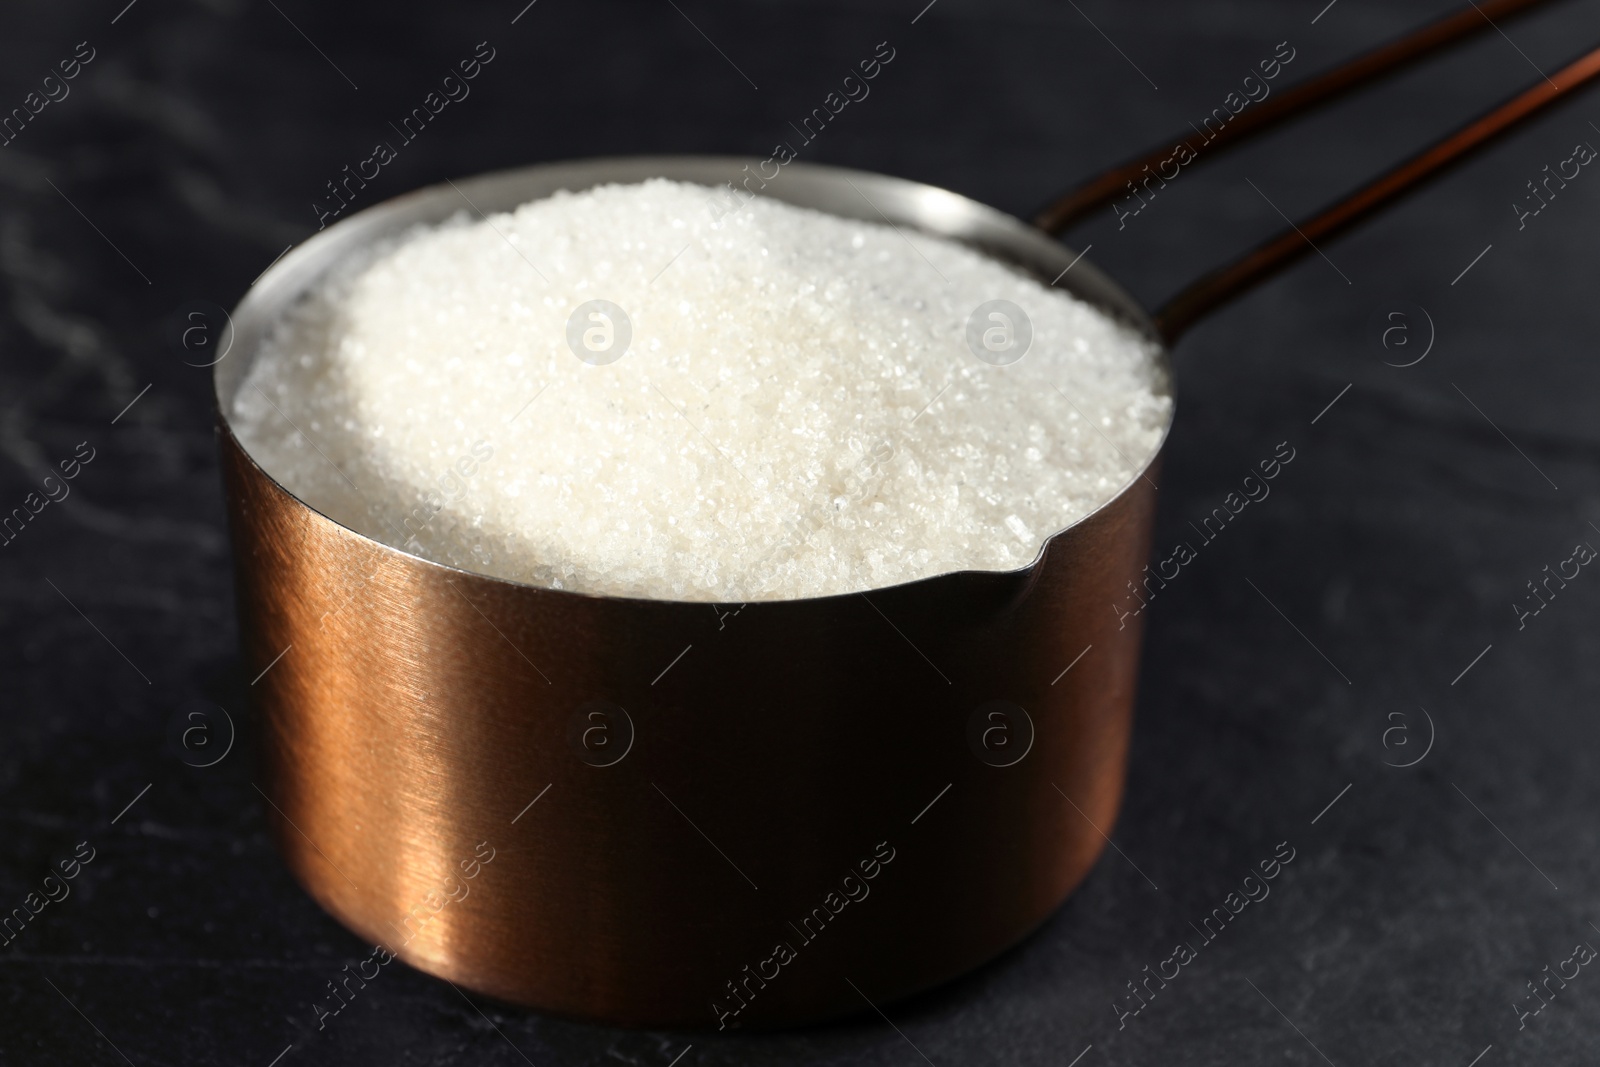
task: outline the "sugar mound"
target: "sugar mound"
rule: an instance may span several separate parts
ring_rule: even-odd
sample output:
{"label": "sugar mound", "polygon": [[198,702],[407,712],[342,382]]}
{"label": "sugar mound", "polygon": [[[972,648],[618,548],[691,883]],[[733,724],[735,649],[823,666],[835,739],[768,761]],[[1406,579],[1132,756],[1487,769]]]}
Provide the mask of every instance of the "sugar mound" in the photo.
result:
{"label": "sugar mound", "polygon": [[[588,593],[723,603],[852,593],[962,569],[1011,570],[1032,562],[1046,538],[1105,503],[1147,463],[1170,419],[1170,390],[1149,341],[1091,306],[952,241],[757,199],[719,221],[704,186],[658,180],[554,195],[505,213],[418,229],[337,271],[274,327],[232,406],[234,430],[252,457],[300,499],[356,531],[438,562],[498,577]],[[1021,360],[1000,367],[974,357],[967,324],[977,307],[993,300],[1013,301],[1032,323],[1031,345]],[[611,301],[626,317],[597,318],[574,312],[594,300]],[[593,355],[631,332],[621,358],[607,364]]]}

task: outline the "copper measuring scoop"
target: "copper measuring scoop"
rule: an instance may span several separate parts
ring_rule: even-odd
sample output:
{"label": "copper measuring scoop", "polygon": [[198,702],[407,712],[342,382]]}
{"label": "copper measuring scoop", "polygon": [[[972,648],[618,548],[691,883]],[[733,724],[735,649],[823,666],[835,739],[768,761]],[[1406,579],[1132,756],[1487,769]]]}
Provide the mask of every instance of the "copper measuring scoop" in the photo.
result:
{"label": "copper measuring scoop", "polygon": [[[254,462],[231,432],[227,415],[267,329],[334,265],[383,237],[457,214],[465,197],[484,211],[502,211],[561,190],[663,177],[715,185],[739,180],[747,159],[662,157],[563,163],[496,173],[411,193],[350,216],[286,255],[254,284],[233,315],[233,356],[215,367],[219,431],[234,547],[244,650],[262,718],[262,793],[286,863],[319,904],[388,957],[487,994],[545,1010],[626,1024],[701,1027],[789,1025],[859,1011],[944,981],[992,957],[1039,926],[1083,879],[1109,839],[1124,784],[1141,629],[1113,611],[1148,560],[1160,450],[1106,505],[1049,538],[1034,564],[1012,573],[964,571],[858,594],[725,605],[587,595],[526,585],[438,565],[351,531],[304,504]],[[1521,93],[1352,195],[1190,286],[1152,316],[1106,277],[1050,236],[1118,194],[1155,156],[1112,170],[1056,202],[1032,226],[950,191],[886,176],[792,162],[761,196],[960,240],[1092,302],[1169,346],[1198,318],[1600,74],[1598,49]],[[1202,157],[1535,4],[1501,0],[1458,13],[1262,104]]]}

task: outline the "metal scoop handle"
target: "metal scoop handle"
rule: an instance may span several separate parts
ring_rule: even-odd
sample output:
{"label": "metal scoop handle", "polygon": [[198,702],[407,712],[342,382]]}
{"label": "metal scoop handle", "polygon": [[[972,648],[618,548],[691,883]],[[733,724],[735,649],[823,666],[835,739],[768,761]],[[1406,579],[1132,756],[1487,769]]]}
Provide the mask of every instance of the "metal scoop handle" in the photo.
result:
{"label": "metal scoop handle", "polygon": [[1201,317],[1236,297],[1333,238],[1437,176],[1519,124],[1579,90],[1600,75],[1600,48],[1596,48],[1492,109],[1356,191],[1265,242],[1233,262],[1208,273],[1177,294],[1154,315],[1157,328],[1169,346]]}
{"label": "metal scoop handle", "polygon": [[1056,237],[1103,206],[1129,195],[1130,187],[1169,159],[1177,145],[1187,145],[1196,155],[1195,163],[1209,159],[1223,151],[1416,63],[1434,53],[1496,27],[1496,22],[1529,12],[1550,0],[1486,0],[1472,4],[1281,92],[1238,114],[1212,135],[1182,133],[1146,153],[1091,178],[1066,193],[1038,213],[1034,224]]}

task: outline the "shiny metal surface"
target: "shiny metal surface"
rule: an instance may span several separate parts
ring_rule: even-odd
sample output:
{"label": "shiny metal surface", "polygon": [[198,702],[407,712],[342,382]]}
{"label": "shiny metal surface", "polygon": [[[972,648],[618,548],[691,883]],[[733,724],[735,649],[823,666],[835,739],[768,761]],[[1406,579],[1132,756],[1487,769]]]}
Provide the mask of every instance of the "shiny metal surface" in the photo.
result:
{"label": "shiny metal surface", "polygon": [[[1050,539],[1036,563],[1015,573],[961,572],[858,595],[725,606],[589,596],[527,586],[437,566],[344,529],[295,498],[251,461],[228,430],[226,413],[268,324],[337,261],[382,236],[471,209],[500,210],[556,190],[660,175],[720,185],[752,159],[617,159],[526,168],[412,193],[353,216],[295,249],[258,281],[234,314],[234,347],[215,373],[245,653],[263,721],[261,784],[286,862],[309,892],[348,927],[423,970],[516,1003],[614,1022],[695,1027],[784,1025],[858,1011],[936,984],[993,956],[1040,924],[1089,871],[1112,829],[1123,786],[1141,629],[1114,611],[1148,557],[1157,459],[1099,511]],[[762,193],[834,213],[962,239],[1049,281],[1075,254],[1019,221],[945,190],[877,175],[790,163]],[[1082,261],[1060,283],[1154,335],[1149,318],[1123,291]]]}

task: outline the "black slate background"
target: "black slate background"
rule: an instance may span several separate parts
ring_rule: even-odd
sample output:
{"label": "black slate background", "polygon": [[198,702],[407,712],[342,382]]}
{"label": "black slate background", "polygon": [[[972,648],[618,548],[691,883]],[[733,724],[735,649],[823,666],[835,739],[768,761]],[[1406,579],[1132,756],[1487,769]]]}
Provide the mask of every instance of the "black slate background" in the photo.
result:
{"label": "black slate background", "polygon": [[[0,906],[11,909],[82,839],[98,850],[66,901],[51,905],[0,957],[0,1059],[7,1063],[260,1064],[375,1063],[637,1064],[752,1064],[1070,1064],[1213,1064],[1541,1064],[1590,1062],[1600,1031],[1600,976],[1586,969],[1519,1033],[1514,1007],[1539,969],[1600,938],[1595,639],[1600,578],[1587,572],[1519,633],[1511,605],[1526,582],[1600,534],[1596,255],[1600,178],[1586,172],[1520,233],[1509,204],[1539,171],[1600,134],[1600,101],[1591,95],[1541,120],[1341,243],[1203,325],[1178,350],[1180,412],[1162,484],[1157,544],[1170,546],[1282,440],[1298,450],[1267,502],[1251,506],[1152,606],[1127,804],[1111,852],[1040,934],[979,971],[916,1000],[844,1024],[760,1037],[613,1030],[463,998],[439,981],[396,967],[321,1035],[309,1007],[328,977],[368,949],[317,910],[276,860],[250,779],[253,756],[211,426],[209,380],[172,341],[171,316],[194,299],[229,306],[280,250],[315,230],[311,200],[482,39],[498,53],[472,90],[385,170],[362,205],[439,179],[529,162],[614,153],[769,152],[771,142],[885,38],[898,59],[804,157],[923,179],[1024,214],[1056,187],[1198,120],[1282,39],[1298,48],[1287,82],[1446,9],[1438,2],[1339,0],[1313,24],[1323,0],[940,1],[912,24],[923,2],[537,2],[451,4],[217,0],[26,1],[0,10],[0,107],[10,109],[85,38],[98,56],[0,157],[0,510],[9,510],[82,440],[98,453],[72,488],[0,552]],[[1124,230],[1102,218],[1073,237],[1148,302],[1282,225],[1274,207],[1300,214],[1560,62],[1598,32],[1600,3],[1564,2],[1222,162],[1188,172]],[[1287,873],[1121,1032],[1110,1002],[1284,839],[1299,851]],[[1438,343],[1416,367],[1386,367],[1375,319],[1408,303],[1432,315]],[[237,745],[213,768],[186,766],[174,732],[215,701],[240,722]]]}

